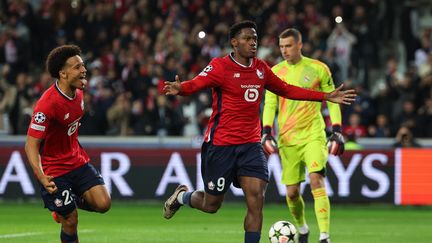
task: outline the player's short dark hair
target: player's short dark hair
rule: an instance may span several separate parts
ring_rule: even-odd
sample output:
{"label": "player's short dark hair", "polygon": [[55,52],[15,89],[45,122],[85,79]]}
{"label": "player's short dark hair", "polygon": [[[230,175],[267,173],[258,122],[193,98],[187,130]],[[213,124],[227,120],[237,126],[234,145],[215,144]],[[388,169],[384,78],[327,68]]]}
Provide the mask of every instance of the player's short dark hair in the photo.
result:
{"label": "player's short dark hair", "polygon": [[57,47],[51,51],[48,55],[46,62],[46,67],[51,76],[55,78],[59,78],[59,72],[64,66],[68,58],[81,54],[81,50],[78,46],[74,45],[64,45]]}
{"label": "player's short dark hair", "polygon": [[289,29],[285,29],[279,36],[279,38],[284,38],[293,37],[296,42],[299,42],[297,41],[301,40],[301,34],[297,29],[293,28],[287,28]]}
{"label": "player's short dark hair", "polygon": [[257,30],[257,26],[255,22],[249,20],[245,20],[237,23],[231,26],[229,32],[229,40],[236,37],[240,32],[243,28],[252,28],[256,30]]}

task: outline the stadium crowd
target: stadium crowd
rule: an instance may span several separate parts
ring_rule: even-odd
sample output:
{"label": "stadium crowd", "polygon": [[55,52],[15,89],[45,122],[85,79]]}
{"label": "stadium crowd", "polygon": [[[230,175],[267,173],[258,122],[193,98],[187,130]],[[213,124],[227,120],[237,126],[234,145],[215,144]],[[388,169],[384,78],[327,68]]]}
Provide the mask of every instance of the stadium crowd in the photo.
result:
{"label": "stadium crowd", "polygon": [[33,104],[54,81],[45,70],[43,61],[51,49],[62,44],[72,43],[81,47],[86,62],[88,86],[85,96],[86,112],[81,122],[80,135],[120,135],[198,136],[204,132],[211,110],[211,96],[208,90],[189,97],[172,97],[161,94],[164,80],[173,81],[177,73],[183,81],[195,77],[207,64],[211,58],[225,55],[231,51],[227,38],[228,29],[234,22],[245,19],[253,20],[258,24],[259,46],[258,57],[267,61],[270,66],[282,60],[278,45],[278,36],[285,28],[294,27],[301,31],[304,38],[303,54],[323,61],[330,67],[336,84],[344,83],[345,88],[355,87],[359,96],[352,106],[343,106],[343,131],[345,135],[357,137],[394,137],[401,129],[410,132],[416,137],[432,137],[432,39],[431,2],[418,0],[343,0],[337,1],[261,0],[255,1],[235,0],[159,0],[0,0],[0,129],[3,134],[26,134]]}

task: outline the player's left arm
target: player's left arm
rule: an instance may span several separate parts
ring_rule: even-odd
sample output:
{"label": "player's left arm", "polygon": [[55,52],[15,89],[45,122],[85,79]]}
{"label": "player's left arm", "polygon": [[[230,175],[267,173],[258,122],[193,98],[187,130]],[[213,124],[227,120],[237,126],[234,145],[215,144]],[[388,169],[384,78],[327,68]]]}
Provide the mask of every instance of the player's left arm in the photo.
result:
{"label": "player's left arm", "polygon": [[[332,124],[332,133],[329,138],[328,143],[329,149],[329,153],[335,155],[339,155],[343,154],[344,150],[344,140],[343,136],[341,132],[342,119],[340,105],[327,101],[327,105],[329,112]],[[335,88],[331,73],[327,66],[322,69],[320,81],[321,81],[320,85],[321,89],[325,92],[331,92],[335,90]]]}
{"label": "player's left arm", "polygon": [[266,153],[269,154],[276,152],[277,148],[277,144],[276,141],[272,135],[272,127],[274,122],[277,106],[278,100],[278,96],[271,92],[272,91],[267,90],[265,93],[264,107],[263,112],[263,132],[262,136],[261,143]]}
{"label": "player's left arm", "polygon": [[288,84],[275,75],[266,64],[266,69],[265,71],[267,76],[265,86],[265,88],[269,90],[278,95],[288,99],[296,100],[319,101],[327,100],[335,103],[346,104],[350,104],[353,102],[356,95],[354,90],[342,90],[342,85],[333,91],[328,93],[301,88],[293,85]]}

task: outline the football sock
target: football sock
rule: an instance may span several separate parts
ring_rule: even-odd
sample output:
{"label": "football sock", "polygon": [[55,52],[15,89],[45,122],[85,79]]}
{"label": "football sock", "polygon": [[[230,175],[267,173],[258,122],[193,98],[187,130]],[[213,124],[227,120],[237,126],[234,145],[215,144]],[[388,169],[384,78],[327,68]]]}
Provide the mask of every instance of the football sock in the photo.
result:
{"label": "football sock", "polygon": [[307,224],[303,224],[305,225],[302,225],[299,227],[298,228],[300,234],[307,234],[309,232],[309,228]]}
{"label": "football sock", "polygon": [[260,239],[260,232],[245,232],[244,242],[247,243],[259,243]]}
{"label": "football sock", "polygon": [[193,192],[193,191],[191,192],[184,192],[182,195],[182,201],[184,205],[187,205],[192,208],[194,207],[191,205],[191,199]]}
{"label": "football sock", "polygon": [[330,237],[328,233],[324,232],[322,233],[320,233],[320,237],[319,240],[329,239],[329,237]]}
{"label": "football sock", "polygon": [[177,196],[177,200],[180,204],[184,205],[183,196],[183,195],[185,192],[186,191],[181,191]]}
{"label": "football sock", "polygon": [[305,214],[304,209],[305,211],[305,204],[303,199],[302,196],[299,195],[296,199],[292,200],[287,196],[286,197],[286,201],[288,205],[288,207],[291,213],[294,218],[297,225],[297,226],[301,226],[306,225]]}
{"label": "football sock", "polygon": [[324,232],[328,234],[330,231],[329,232],[330,224],[330,202],[326,192],[326,188],[320,188],[312,190],[312,194],[314,199],[315,213],[317,220],[320,232],[322,233]]}
{"label": "football sock", "polygon": [[62,243],[79,243],[77,234],[75,234],[71,235],[64,232],[62,228],[60,236],[61,240]]}

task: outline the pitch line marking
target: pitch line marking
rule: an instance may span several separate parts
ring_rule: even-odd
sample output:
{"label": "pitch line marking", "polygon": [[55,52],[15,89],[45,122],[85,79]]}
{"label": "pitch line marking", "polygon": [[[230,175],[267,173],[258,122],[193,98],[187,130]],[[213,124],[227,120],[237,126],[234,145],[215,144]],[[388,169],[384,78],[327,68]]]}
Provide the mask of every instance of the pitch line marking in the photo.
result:
{"label": "pitch line marking", "polygon": [[0,235],[0,238],[14,238],[30,236],[39,235],[44,234],[41,232],[29,232],[25,233],[21,233],[11,234]]}

